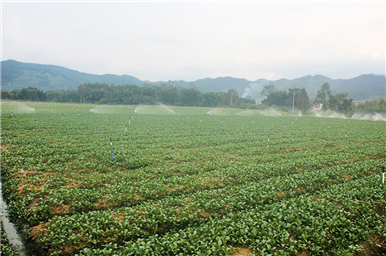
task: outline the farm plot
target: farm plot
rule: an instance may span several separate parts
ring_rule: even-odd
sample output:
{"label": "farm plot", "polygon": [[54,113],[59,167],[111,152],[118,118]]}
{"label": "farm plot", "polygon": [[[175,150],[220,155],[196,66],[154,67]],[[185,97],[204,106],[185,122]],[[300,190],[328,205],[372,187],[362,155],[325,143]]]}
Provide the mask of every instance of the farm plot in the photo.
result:
{"label": "farm plot", "polygon": [[[29,103],[23,108],[34,111],[18,112],[13,104],[2,102],[1,175],[3,194],[9,204],[9,214],[25,236],[32,254],[41,255],[43,245],[51,243],[50,255],[237,255],[240,251],[261,255],[275,254],[286,255],[313,255],[362,253],[381,254],[386,251],[386,185],[382,184],[380,165],[385,167],[385,122],[288,116],[278,117],[261,116],[257,111],[242,116],[237,109],[171,108],[164,106],[102,106],[73,104]],[[110,147],[111,137],[113,152]]]}

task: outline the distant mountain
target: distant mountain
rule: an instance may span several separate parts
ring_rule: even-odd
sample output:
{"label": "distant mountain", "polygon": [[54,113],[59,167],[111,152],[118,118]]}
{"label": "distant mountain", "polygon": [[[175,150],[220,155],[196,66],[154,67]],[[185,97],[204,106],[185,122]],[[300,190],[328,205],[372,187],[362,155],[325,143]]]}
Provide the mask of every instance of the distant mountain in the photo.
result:
{"label": "distant mountain", "polygon": [[300,88],[305,87],[306,91],[311,99],[315,98],[318,91],[323,83],[327,82],[330,86],[332,94],[341,93],[347,93],[349,98],[352,98],[357,101],[369,99],[378,99],[379,96],[386,97],[386,82],[385,75],[366,74],[350,79],[332,79],[322,75],[306,76],[291,80],[285,79],[273,80],[259,79],[253,82],[245,79],[229,77],[222,77],[213,79],[208,78],[197,80],[191,83],[196,85],[198,89],[204,92],[209,92],[226,91],[229,89],[236,89],[239,95],[244,97],[259,98],[259,94],[265,85],[275,85],[276,89],[281,90],[287,90],[290,88]]}
{"label": "distant mountain", "polygon": [[305,87],[311,100],[315,97],[322,84],[326,82],[330,84],[331,90],[333,94],[340,93],[348,93],[348,97],[357,101],[369,99],[376,99],[380,96],[385,97],[386,83],[385,75],[369,74],[362,75],[351,79],[333,79],[320,75],[310,75],[290,80],[286,79],[273,80],[259,79],[253,82],[243,78],[224,77],[199,79],[195,81],[160,81],[156,82],[142,81],[135,77],[127,75],[122,76],[110,74],[100,75],[88,74],[58,66],[27,63],[24,63],[13,60],[1,61],[1,89],[11,90],[24,88],[29,86],[36,87],[43,90],[76,89],[79,85],[85,83],[132,84],[140,86],[145,83],[150,83],[156,85],[160,85],[165,83],[177,86],[187,87],[195,85],[197,89],[203,92],[217,92],[222,91],[226,92],[230,89],[235,89],[239,95],[244,97],[259,98],[258,94],[265,85],[273,84],[279,90],[287,90],[290,88],[300,88]]}
{"label": "distant mountain", "polygon": [[245,89],[251,82],[243,78],[235,78],[231,77],[227,76],[229,77],[223,77],[213,78],[215,79],[210,78],[200,79],[193,82],[197,87],[197,89],[198,89],[204,92],[217,92],[222,91],[226,92],[230,89],[235,89],[241,97]]}
{"label": "distant mountain", "polygon": [[96,75],[84,73],[58,66],[28,63],[24,63],[12,60],[1,61],[1,85],[2,89],[11,90],[24,88],[29,86],[36,87],[43,90],[72,89],[76,89],[80,84],[87,83],[96,83],[94,82],[112,84],[110,83],[119,84],[129,84],[142,85],[142,81],[132,76],[126,75],[121,76],[108,74],[102,75]]}
{"label": "distant mountain", "polygon": [[332,94],[341,93],[347,93],[349,98],[358,101],[369,99],[375,100],[379,98],[379,96],[385,97],[386,91],[386,79],[385,75],[366,74],[354,78],[348,79],[332,79],[321,75],[309,76],[311,75],[298,78],[292,80],[282,79],[275,81],[268,81],[269,84],[273,84],[278,89],[282,90],[290,88],[301,88],[304,86],[310,98],[315,98],[318,90],[320,90],[321,85],[326,82],[329,83],[331,90]]}

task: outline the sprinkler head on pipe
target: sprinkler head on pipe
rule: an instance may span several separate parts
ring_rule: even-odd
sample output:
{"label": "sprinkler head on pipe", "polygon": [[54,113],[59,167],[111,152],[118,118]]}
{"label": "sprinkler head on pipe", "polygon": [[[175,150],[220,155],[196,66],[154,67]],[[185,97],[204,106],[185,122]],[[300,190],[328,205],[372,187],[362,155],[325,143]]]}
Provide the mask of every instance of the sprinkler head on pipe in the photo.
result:
{"label": "sprinkler head on pipe", "polygon": [[50,243],[46,243],[42,248],[43,252],[44,250],[44,255],[47,255],[52,246],[52,244]]}

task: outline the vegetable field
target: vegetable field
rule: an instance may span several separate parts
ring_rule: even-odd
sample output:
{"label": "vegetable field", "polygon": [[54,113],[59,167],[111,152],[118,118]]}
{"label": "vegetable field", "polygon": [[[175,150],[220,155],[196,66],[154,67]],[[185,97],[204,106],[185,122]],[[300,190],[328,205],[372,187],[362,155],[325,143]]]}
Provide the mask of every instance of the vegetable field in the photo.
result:
{"label": "vegetable field", "polygon": [[26,237],[31,254],[43,255],[42,246],[51,243],[50,255],[244,255],[380,255],[386,253],[386,184],[382,184],[381,166],[385,166],[385,122],[293,116],[272,117],[261,115],[257,112],[234,109],[187,108],[159,106],[108,106],[43,103],[25,103],[24,111],[18,111],[17,103],[1,102],[1,177],[3,194],[7,202],[12,220]]}

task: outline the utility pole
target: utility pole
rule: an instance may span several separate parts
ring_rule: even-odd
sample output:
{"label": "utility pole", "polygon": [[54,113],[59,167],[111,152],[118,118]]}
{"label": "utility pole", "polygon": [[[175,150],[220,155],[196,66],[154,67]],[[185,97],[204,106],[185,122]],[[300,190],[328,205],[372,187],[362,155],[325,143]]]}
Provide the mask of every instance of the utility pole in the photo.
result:
{"label": "utility pole", "polygon": [[293,105],[292,112],[294,112],[294,107],[295,95],[296,93],[294,88],[293,99]]}

